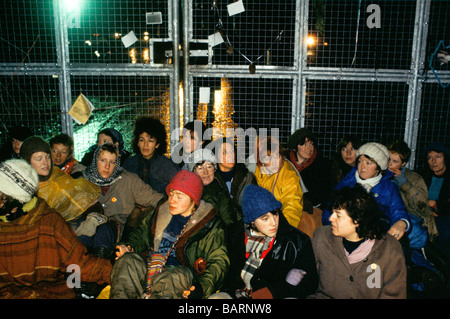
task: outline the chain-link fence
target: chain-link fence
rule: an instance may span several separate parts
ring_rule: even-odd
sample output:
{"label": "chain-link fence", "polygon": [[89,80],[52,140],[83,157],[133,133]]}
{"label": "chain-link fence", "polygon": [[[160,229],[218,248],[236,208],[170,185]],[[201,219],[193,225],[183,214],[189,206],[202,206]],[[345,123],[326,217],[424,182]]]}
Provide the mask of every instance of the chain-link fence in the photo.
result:
{"label": "chain-link fence", "polygon": [[[40,1],[5,1],[0,16],[2,30],[0,50],[1,122],[0,142],[7,143],[7,130],[18,123],[32,128],[35,133],[47,139],[60,131],[74,136],[76,157],[80,158],[96,138],[96,134],[101,128],[115,127],[122,133],[129,151],[134,120],[142,114],[160,118],[169,132],[190,120],[199,118],[214,128],[240,127],[244,129],[278,128],[283,144],[295,129],[306,126],[319,136],[319,148],[330,157],[340,138],[349,133],[360,135],[363,141],[378,141],[384,143],[400,138],[408,142],[413,151],[411,167],[421,163],[421,150],[430,142],[450,142],[449,114],[450,110],[450,64],[440,61],[437,53],[450,54],[450,1],[438,0],[327,0],[231,1],[197,0],[187,1],[44,0]],[[81,93],[96,107],[85,125],[78,124],[68,114],[70,108]]]}

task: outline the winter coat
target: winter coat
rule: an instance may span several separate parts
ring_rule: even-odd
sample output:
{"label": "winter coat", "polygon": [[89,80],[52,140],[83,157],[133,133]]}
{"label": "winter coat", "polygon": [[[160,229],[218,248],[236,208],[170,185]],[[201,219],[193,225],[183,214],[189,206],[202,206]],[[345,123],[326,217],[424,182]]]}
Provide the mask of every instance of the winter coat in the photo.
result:
{"label": "winter coat", "polygon": [[234,205],[226,190],[224,190],[216,179],[215,179],[209,184],[205,186],[204,185],[202,199],[206,202],[210,203],[217,209],[220,216],[224,222],[226,226],[228,226],[238,221],[239,212],[239,208]]}
{"label": "winter coat", "polygon": [[400,243],[392,236],[387,234],[381,240],[376,240],[369,254],[362,260],[353,264],[349,263],[341,238],[332,234],[331,226],[323,226],[316,230],[312,241],[319,278],[319,286],[317,292],[308,298],[362,299],[393,298],[406,299],[407,282],[405,260]]}
{"label": "winter coat", "polygon": [[[384,213],[384,215],[391,226],[401,219],[407,224],[406,233],[411,232],[411,220],[400,195],[398,188],[391,179],[393,175],[393,173],[387,169],[378,184],[371,188],[370,192]],[[346,187],[354,187],[357,183],[355,173],[357,173],[357,166],[355,166],[345,178],[336,186],[336,190]],[[323,210],[322,219],[323,225],[329,225],[330,223],[329,218],[331,215],[330,209]]]}
{"label": "winter coat", "polygon": [[[266,288],[269,290],[274,299],[291,298],[304,298],[308,295],[316,291],[318,283],[318,278],[313,251],[310,239],[307,235],[290,225],[284,216],[280,214],[279,223],[279,227],[273,245],[265,256],[260,266],[255,272],[250,282],[253,292]],[[245,284],[241,277],[241,271],[244,267],[246,260],[245,230],[243,224],[236,224],[230,235],[233,239],[232,244],[229,248],[229,254],[231,262],[230,270],[222,290],[234,297],[234,291],[245,288]],[[302,270],[307,272],[296,286],[286,280],[289,274],[298,270]]]}
{"label": "winter coat", "polygon": [[282,166],[278,172],[270,175],[263,174],[258,166],[256,167],[255,175],[258,185],[270,191],[274,195],[276,199],[282,203],[282,211],[288,222],[293,226],[297,228],[299,226],[301,217],[303,212],[303,194],[300,182],[300,178],[296,170],[289,161],[283,159]]}
{"label": "winter coat", "polygon": [[[247,185],[252,184],[257,185],[256,179],[253,173],[251,173],[243,163],[236,163],[235,168],[235,173],[231,183],[231,189],[229,192],[231,198],[235,205],[241,207],[241,199],[242,201],[243,190]],[[215,179],[218,181],[222,188],[228,191],[228,188],[225,182],[220,173],[216,172],[215,175]]]}
{"label": "winter coat", "polygon": [[39,183],[38,196],[46,201],[50,207],[56,209],[66,221],[70,221],[78,217],[82,214],[96,201],[99,196],[100,188],[84,178],[74,179],[54,165],[52,174],[48,180]]}
{"label": "winter coat", "polygon": [[82,172],[86,167],[78,161],[72,157],[63,164],[61,165],[56,166],[58,167],[65,173],[70,175],[75,178],[82,176]]}
{"label": "winter coat", "polygon": [[155,191],[150,186],[140,179],[138,175],[127,171],[123,171],[110,186],[106,194],[100,193],[98,199],[102,205],[104,210],[104,214],[110,219],[114,220],[123,228],[128,217],[137,204],[146,207],[156,207],[159,201],[164,198],[164,195]]}
{"label": "winter coat", "polygon": [[[419,218],[421,223],[426,227],[431,238],[437,235],[437,230],[434,217],[428,205],[428,189],[423,178],[418,173],[403,167],[404,175],[406,179],[403,184],[399,185],[400,194],[408,212]],[[394,177],[394,181],[399,180]]]}
{"label": "winter coat", "polygon": [[95,282],[101,284],[110,282],[111,263],[107,259],[98,258],[88,255],[85,246],[77,240],[73,232],[58,212],[48,206],[44,200],[38,199],[36,206],[25,215],[15,220],[8,222],[0,222],[0,298],[7,298],[9,292],[9,298],[29,297],[34,298],[75,298],[74,289],[69,289],[66,279],[67,275],[73,273],[73,268],[69,269],[69,265],[76,265],[80,267],[79,275],[82,282]]}
{"label": "winter coat", "polygon": [[[450,215],[450,170],[447,165],[447,169],[442,176],[437,178],[444,178],[444,180],[440,191],[438,200],[436,202],[436,209],[435,213],[438,215]],[[420,172],[420,174],[423,178],[428,188],[430,187],[433,175],[433,172],[428,168]]]}
{"label": "winter coat", "polygon": [[[179,239],[175,247],[175,255],[180,264],[190,268],[194,275],[196,281],[200,283],[205,298],[209,296],[222,286],[225,275],[227,273],[230,263],[225,242],[225,232],[222,220],[218,217],[217,210],[210,204],[202,200],[199,206],[193,214],[185,231]],[[127,242],[121,244],[130,245],[137,254],[145,254],[151,249],[157,252],[161,242],[164,230],[170,222],[172,216],[170,212],[168,200],[149,213],[143,221],[140,227],[131,233]],[[198,269],[197,264],[200,258],[206,259],[206,270]]]}
{"label": "winter coat", "polygon": [[315,148],[314,157],[309,165],[302,166],[297,164],[296,150],[291,150],[287,157],[297,170],[298,171],[307,190],[303,190],[304,200],[308,199],[314,207],[318,207],[322,209],[322,205],[326,205],[330,199],[332,188],[331,169],[330,162],[326,159],[322,157],[320,153],[319,154]]}
{"label": "winter coat", "polygon": [[143,181],[151,186],[155,190],[160,193],[165,193],[165,189],[167,185],[176,173],[180,170],[179,166],[173,163],[172,160],[163,155],[155,154],[149,159],[145,159],[139,154],[128,158],[122,166],[126,170],[137,174]]}

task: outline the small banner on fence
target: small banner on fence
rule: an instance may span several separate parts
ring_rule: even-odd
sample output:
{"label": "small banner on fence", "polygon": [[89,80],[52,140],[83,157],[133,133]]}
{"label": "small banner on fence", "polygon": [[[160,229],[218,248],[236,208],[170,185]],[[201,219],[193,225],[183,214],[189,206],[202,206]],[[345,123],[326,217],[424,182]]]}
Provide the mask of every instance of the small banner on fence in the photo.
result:
{"label": "small banner on fence", "polygon": [[89,118],[94,108],[93,104],[82,94],[81,93],[75,102],[72,106],[68,113],[78,124],[85,124]]}

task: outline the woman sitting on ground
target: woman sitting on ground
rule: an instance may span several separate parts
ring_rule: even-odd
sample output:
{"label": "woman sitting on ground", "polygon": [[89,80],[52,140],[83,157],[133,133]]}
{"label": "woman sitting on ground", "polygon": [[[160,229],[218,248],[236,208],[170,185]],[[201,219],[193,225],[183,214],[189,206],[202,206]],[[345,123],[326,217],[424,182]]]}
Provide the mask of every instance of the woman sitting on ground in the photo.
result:
{"label": "woman sitting on ground", "polygon": [[232,244],[229,248],[231,263],[230,271],[221,292],[210,297],[213,299],[270,299],[293,298],[303,298],[316,291],[318,279],[314,257],[310,239],[307,235],[289,224],[281,211],[282,204],[268,190],[256,185],[247,185],[244,190],[242,204],[245,226],[238,223],[230,235],[233,239]]}
{"label": "woman sitting on ground", "polygon": [[407,144],[402,140],[397,140],[388,145],[389,153],[390,151],[389,169],[394,175],[392,180],[399,188],[402,199],[406,207],[411,219],[416,227],[413,227],[412,231],[409,235],[410,244],[411,248],[418,249],[424,248],[428,240],[432,240],[438,234],[434,217],[431,210],[428,206],[428,191],[424,180],[419,174],[405,167],[410,158],[411,152]]}
{"label": "woman sitting on ground", "polygon": [[164,193],[165,188],[170,181],[180,169],[178,165],[174,164],[172,160],[163,155],[167,152],[166,131],[164,126],[159,120],[149,117],[141,117],[136,120],[134,132],[133,145],[133,149],[136,155],[129,157],[123,164],[123,168],[128,171],[135,173],[145,182],[151,186],[155,190],[160,193]]}
{"label": "woman sitting on ground", "polygon": [[168,199],[151,212],[142,223],[140,227],[131,233],[128,241],[119,243],[116,261],[111,274],[111,284],[110,299],[133,299],[146,298],[159,299],[206,298],[219,289],[223,283],[225,275],[229,267],[229,260],[225,243],[225,233],[223,223],[212,205],[201,200],[203,189],[203,185],[200,178],[195,174],[186,170],[180,170],[166,188]]}
{"label": "woman sitting on ground", "polygon": [[312,240],[319,277],[319,287],[316,293],[308,298],[364,299],[393,298],[405,299],[407,295],[407,275],[405,261],[400,243],[391,234],[386,234],[380,222],[383,215],[372,195],[367,193],[359,184],[352,188],[344,187],[337,191],[337,195],[332,204],[332,213],[330,217],[331,226],[324,226],[317,229]]}
{"label": "woman sitting on ground", "polygon": [[215,177],[215,173],[217,168],[216,158],[210,149],[198,149],[192,153],[189,157],[186,165],[188,170],[193,172],[201,178],[203,185],[203,194],[202,199],[206,202],[211,203],[214,207],[218,209],[220,217],[221,217],[227,227],[239,220],[240,212],[240,207],[234,205],[227,191],[223,189]]}
{"label": "woman sitting on ground", "polygon": [[339,183],[352,169],[356,164],[356,154],[358,149],[362,144],[360,139],[358,136],[350,135],[345,135],[339,142],[336,148],[336,150],[333,156],[331,165],[332,169],[332,173],[331,178],[333,187]]}
{"label": "woman sitting on ground", "polygon": [[120,164],[121,159],[117,147],[113,144],[104,144],[95,151],[92,163],[83,172],[83,176],[88,180],[99,187],[98,201],[102,205],[104,212],[108,219],[107,224],[110,230],[108,233],[96,233],[92,236],[84,240],[89,241],[91,246],[102,248],[109,257],[117,241],[139,225],[143,212],[133,215],[131,213],[137,204],[150,209],[156,207],[158,203],[164,196],[153,189],[136,175],[123,169]]}
{"label": "woman sitting on ground", "polygon": [[102,217],[102,208],[98,203],[99,192],[100,188],[84,178],[75,179],[62,171],[58,167],[53,165],[50,146],[48,142],[38,136],[33,136],[26,139],[21,148],[20,155],[26,161],[35,169],[39,177],[39,183],[38,196],[46,201],[49,206],[57,211],[82,240],[81,236],[85,234],[85,227],[79,228],[82,222],[85,221],[88,215],[93,214],[92,222]]}
{"label": "woman sitting on ground", "polygon": [[299,174],[291,163],[284,158],[279,140],[273,137],[257,138],[256,163],[256,169],[254,174],[256,178],[258,185],[266,189],[272,193],[278,201],[282,202],[282,212],[286,218],[289,224],[297,228],[300,224],[300,220],[303,213],[303,192],[301,186],[301,180]]}
{"label": "woman sitting on ground", "polygon": [[[364,187],[368,193],[372,194],[384,213],[384,219],[386,223],[386,231],[399,240],[403,237],[405,233],[409,233],[412,227],[410,217],[402,200],[397,186],[391,180],[393,173],[387,169],[389,160],[389,152],[385,146],[375,142],[365,144],[358,149],[357,156],[357,164],[343,180],[336,186],[336,190],[346,187],[352,187],[358,184]],[[330,225],[329,219],[332,213],[327,208],[322,215],[322,221],[323,225]],[[409,245],[405,243],[405,247]]]}
{"label": "woman sitting on ground", "polygon": [[[0,164],[0,292],[0,299],[62,299],[75,298],[77,294],[77,289],[73,289],[77,279],[83,282],[106,284],[110,283],[110,272],[112,267],[110,261],[90,255],[82,243],[78,241],[73,232],[58,212],[48,206],[44,200],[36,196],[39,183],[39,177],[33,167],[23,160],[14,159],[6,161]],[[66,278],[69,273],[71,278]]]}
{"label": "woman sitting on ground", "polygon": [[224,138],[218,143],[216,157],[217,163],[217,169],[215,174],[215,178],[223,189],[227,191],[234,205],[239,208],[238,211],[239,213],[238,220],[242,220],[241,203],[244,188],[250,184],[257,185],[256,179],[253,173],[248,170],[244,162],[238,162],[237,150],[232,140]]}

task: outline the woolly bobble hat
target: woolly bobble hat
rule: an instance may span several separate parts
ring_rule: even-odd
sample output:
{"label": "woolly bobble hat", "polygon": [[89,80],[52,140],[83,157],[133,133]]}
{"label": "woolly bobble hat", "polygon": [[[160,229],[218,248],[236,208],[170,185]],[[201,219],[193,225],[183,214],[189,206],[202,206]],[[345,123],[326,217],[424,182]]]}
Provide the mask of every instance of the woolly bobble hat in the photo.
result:
{"label": "woolly bobble hat", "polygon": [[195,165],[204,161],[207,161],[211,163],[216,167],[216,158],[211,150],[207,149],[199,149],[195,151],[194,151],[188,158],[186,162],[187,167],[189,171],[193,171]]}
{"label": "woolly bobble hat", "polygon": [[267,190],[261,187],[256,185],[250,184],[244,188],[242,200],[242,209],[243,213],[244,223],[249,224],[258,218],[272,211],[277,209],[281,209],[282,205],[278,200],[276,200],[273,194]]}
{"label": "woolly bobble hat", "polygon": [[37,192],[39,184],[39,178],[37,173],[33,167],[24,160],[20,159],[11,159],[0,163],[0,191],[5,194],[12,197],[22,203],[26,203],[30,201],[35,193]]}
{"label": "woolly bobble hat", "polygon": [[389,158],[390,158],[390,154],[387,148],[383,145],[379,143],[371,142],[372,143],[367,143],[363,145],[358,149],[357,153],[357,157],[361,155],[366,155],[372,158],[380,167],[383,171],[387,169],[388,168]]}
{"label": "woolly bobble hat", "polygon": [[187,170],[183,169],[177,173],[166,187],[166,192],[168,196],[171,189],[180,191],[186,194],[193,199],[195,203],[199,206],[203,193],[203,184],[201,178],[196,174]]}
{"label": "woolly bobble hat", "polygon": [[37,152],[44,152],[51,155],[51,151],[50,144],[42,138],[38,136],[32,136],[24,140],[23,143],[20,149],[20,157],[29,163],[30,163],[32,155]]}

